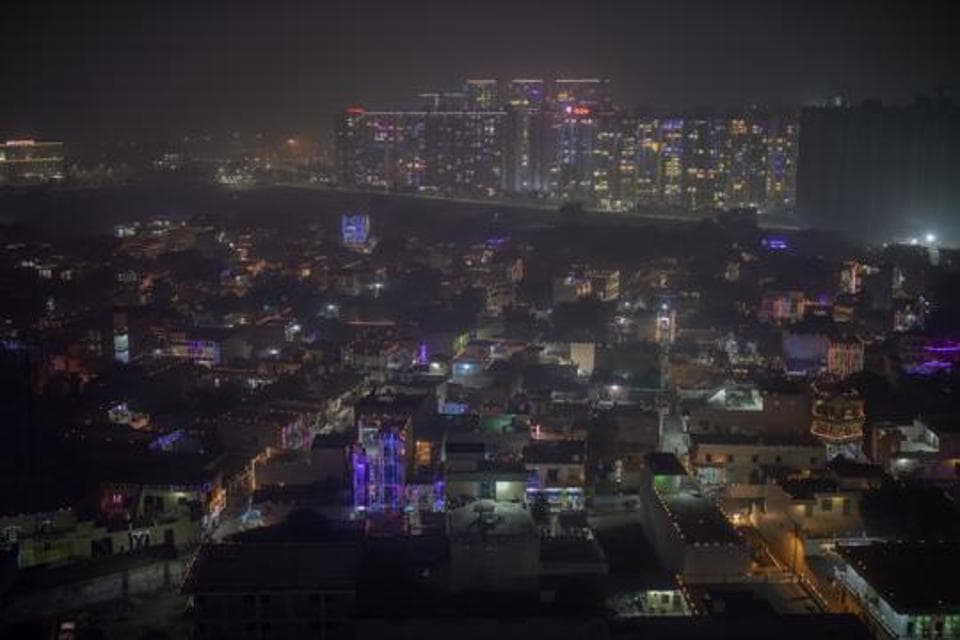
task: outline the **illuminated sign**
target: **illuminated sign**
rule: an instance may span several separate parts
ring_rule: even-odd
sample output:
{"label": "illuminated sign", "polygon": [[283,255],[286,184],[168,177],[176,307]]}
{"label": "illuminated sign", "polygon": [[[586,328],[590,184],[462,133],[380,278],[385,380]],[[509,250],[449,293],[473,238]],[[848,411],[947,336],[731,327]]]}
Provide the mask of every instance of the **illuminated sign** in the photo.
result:
{"label": "illuminated sign", "polygon": [[350,115],[362,115],[366,112],[364,108],[357,106],[353,106],[355,107],[350,107],[346,109],[346,113]]}
{"label": "illuminated sign", "polygon": [[359,246],[365,244],[369,238],[370,226],[370,219],[368,215],[362,214],[354,214],[352,215],[343,215],[341,219],[341,230],[343,243],[348,246]]}

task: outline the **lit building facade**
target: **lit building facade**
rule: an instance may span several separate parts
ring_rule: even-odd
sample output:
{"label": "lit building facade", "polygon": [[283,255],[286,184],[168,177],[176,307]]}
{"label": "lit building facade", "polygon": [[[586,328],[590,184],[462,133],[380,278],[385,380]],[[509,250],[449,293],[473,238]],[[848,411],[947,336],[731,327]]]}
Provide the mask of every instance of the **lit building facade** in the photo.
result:
{"label": "lit building facade", "polygon": [[535,78],[517,78],[501,84],[495,79],[467,79],[463,92],[421,94],[419,111],[367,111],[357,106],[344,111],[337,131],[339,180],[344,187],[400,192],[417,192],[478,198],[496,198],[508,194],[539,197],[556,202],[575,202],[607,211],[630,211],[639,208],[666,208],[702,211],[732,207],[756,209],[762,212],[788,210],[794,208],[798,127],[795,115],[749,111],[733,116],[713,114],[656,115],[620,109],[612,105],[609,82],[601,78],[561,78],[549,82]]}
{"label": "lit building facade", "polygon": [[416,191],[423,185],[426,171],[426,112],[369,112],[359,107],[351,107],[346,110],[340,120],[337,132],[337,157],[340,183],[345,186],[388,191]]}
{"label": "lit building facade", "polygon": [[0,184],[33,184],[59,181],[64,178],[64,150],[62,142],[42,142],[30,139],[9,140],[0,145]]}
{"label": "lit building facade", "polygon": [[837,552],[844,562],[835,572],[849,608],[859,614],[878,638],[960,638],[960,602],[952,585],[958,566],[958,546],[955,540],[838,545]]}
{"label": "lit building facade", "polygon": [[589,105],[596,107],[607,105],[610,100],[610,84],[608,79],[598,78],[563,78],[554,80],[552,98],[555,103],[562,106],[577,104]]}
{"label": "lit building facade", "polygon": [[723,128],[717,126],[714,120],[707,118],[686,119],[683,126],[682,173],[682,206],[688,210],[695,210],[715,208],[722,208],[724,198],[719,161],[719,148],[723,142]]}
{"label": "lit building facade", "polygon": [[598,131],[598,120],[593,108],[585,104],[566,103],[561,105],[554,111],[550,129],[551,162],[548,175],[547,190],[551,196],[566,201],[586,202],[593,191]]}
{"label": "lit building facade", "polygon": [[767,167],[766,194],[767,206],[772,209],[792,209],[796,204],[797,149],[799,136],[799,129],[795,118],[787,116],[771,118],[767,139]]}
{"label": "lit building facade", "polygon": [[338,127],[338,168],[341,184],[349,187],[399,192],[421,192],[478,197],[497,197],[504,191],[504,146],[506,134],[506,111],[408,111],[374,112],[355,107],[345,110]]}
{"label": "lit building facade", "polygon": [[514,79],[509,83],[506,108],[507,114],[507,138],[504,152],[505,156],[506,188],[510,191],[517,193],[541,192],[545,189],[546,119],[544,108],[546,92],[544,80],[540,79]]}
{"label": "lit building facade", "polygon": [[813,390],[816,394],[812,409],[811,434],[826,445],[829,459],[841,455],[855,459],[863,457],[862,446],[864,435],[864,426],[866,419],[863,400],[854,392],[836,393],[815,385]]}
{"label": "lit building facade", "polygon": [[684,125],[683,119],[669,119],[660,121],[659,144],[661,173],[660,174],[660,203],[669,207],[680,207],[683,201]]}
{"label": "lit building facade", "polygon": [[497,79],[468,79],[465,84],[464,92],[467,100],[467,108],[471,110],[484,111],[492,111],[498,109],[500,105],[500,99]]}
{"label": "lit building facade", "polygon": [[726,202],[729,206],[739,208],[761,208],[766,204],[767,150],[765,139],[765,127],[755,119],[744,117],[737,117],[729,120],[726,144],[727,184]]}

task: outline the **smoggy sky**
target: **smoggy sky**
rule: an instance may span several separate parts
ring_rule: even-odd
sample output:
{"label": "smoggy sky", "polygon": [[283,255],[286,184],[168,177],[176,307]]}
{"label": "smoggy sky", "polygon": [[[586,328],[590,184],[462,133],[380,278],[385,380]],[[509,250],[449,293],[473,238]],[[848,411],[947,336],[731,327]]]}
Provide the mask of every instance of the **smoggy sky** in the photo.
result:
{"label": "smoggy sky", "polygon": [[545,77],[595,75],[610,76],[619,105],[679,108],[750,104],[797,105],[843,91],[855,99],[872,97],[901,102],[944,85],[955,98],[959,94],[960,3],[943,1],[835,0],[699,0],[461,1],[409,0],[350,2],[335,0],[248,2],[75,0],[71,2],[36,0],[5,7],[0,22],[0,136],[30,135],[81,139],[167,135],[187,130],[323,131],[339,108],[356,103],[372,106],[395,106],[419,91],[456,88],[463,77]]}

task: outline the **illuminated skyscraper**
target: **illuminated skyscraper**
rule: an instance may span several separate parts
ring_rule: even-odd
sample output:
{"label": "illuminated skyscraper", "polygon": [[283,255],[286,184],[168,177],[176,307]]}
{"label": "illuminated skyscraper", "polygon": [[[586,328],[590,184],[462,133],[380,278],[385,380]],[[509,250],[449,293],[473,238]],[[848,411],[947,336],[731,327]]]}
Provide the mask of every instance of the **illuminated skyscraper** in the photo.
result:
{"label": "illuminated skyscraper", "polygon": [[690,210],[708,209],[723,206],[723,180],[721,179],[719,162],[720,158],[719,149],[722,144],[723,129],[716,126],[712,118],[690,118],[685,121],[683,130],[684,146],[682,155],[683,161],[682,187],[683,191],[682,204],[685,209]]}
{"label": "illuminated skyscraper", "polygon": [[638,205],[656,205],[662,203],[662,187],[661,183],[663,171],[661,152],[662,151],[660,121],[654,118],[640,118],[636,123],[637,154],[636,161],[636,201]]}
{"label": "illuminated skyscraper", "polygon": [[551,161],[547,185],[550,195],[565,201],[586,202],[591,201],[593,177],[597,162],[598,118],[592,107],[578,104],[566,104],[552,112],[550,135]]}
{"label": "illuminated skyscraper", "polygon": [[[596,204],[598,194],[610,201],[610,178],[608,169],[600,167],[602,157],[605,163],[612,162],[616,144],[616,133],[608,128],[604,143],[600,142],[600,114],[610,110],[609,80],[596,78],[555,79],[550,104],[550,133],[548,140],[550,159],[547,188],[550,195],[566,201],[576,201]],[[604,122],[611,122],[605,115]]]}
{"label": "illuminated skyscraper", "polygon": [[594,107],[609,106],[611,97],[608,79],[598,78],[578,78],[574,79],[556,79],[553,83],[552,101],[562,107],[568,105],[578,105]]}
{"label": "illuminated skyscraper", "polygon": [[618,134],[615,164],[615,178],[612,184],[612,208],[619,210],[631,210],[638,204],[638,177],[640,152],[639,119],[635,113],[616,113],[616,125]]}
{"label": "illuminated skyscraper", "polygon": [[726,205],[736,208],[760,208],[766,205],[767,150],[766,145],[766,120],[753,113],[747,115],[732,118],[727,122],[726,165]]}
{"label": "illuminated skyscraper", "polygon": [[375,112],[352,107],[344,112],[338,127],[338,160],[340,181],[343,186],[401,192],[412,191],[494,198],[502,193],[504,186],[503,152],[506,124],[506,113],[502,111],[403,111]]}
{"label": "illuminated skyscraper", "polygon": [[475,197],[496,197],[502,194],[505,187],[503,146],[505,142],[507,113],[500,111],[464,111],[460,112],[438,112],[428,114],[426,132],[426,183],[430,188],[442,193]]}
{"label": "illuminated skyscraper", "polygon": [[337,134],[337,151],[340,182],[345,186],[380,189],[388,191],[415,191],[423,187],[426,169],[427,112],[403,112],[399,111],[381,112],[366,111],[358,106],[345,110],[339,124]]}
{"label": "illuminated skyscraper", "polygon": [[625,205],[621,197],[622,175],[621,166],[623,162],[621,151],[623,140],[624,121],[620,113],[611,109],[604,109],[597,113],[596,141],[593,150],[593,158],[591,164],[590,187],[590,202],[602,210],[623,210]]}
{"label": "illuminated skyscraper", "polygon": [[796,201],[796,186],[798,127],[795,119],[791,116],[779,116],[771,119],[767,140],[767,171],[766,188],[767,208],[772,209],[793,209]]}
{"label": "illuminated skyscraper", "polygon": [[30,139],[21,140],[9,140],[0,145],[0,184],[24,184],[41,183],[62,180],[64,176],[64,165],[63,142],[40,142]]}
{"label": "illuminated skyscraper", "polygon": [[660,161],[662,168],[660,185],[661,189],[660,203],[666,206],[679,207],[683,203],[684,119],[665,119],[660,122]]}
{"label": "illuminated skyscraper", "polygon": [[510,81],[508,90],[507,103],[513,106],[521,106],[536,109],[542,108],[545,102],[546,96],[546,92],[544,80],[540,79],[514,79]]}
{"label": "illuminated skyscraper", "polygon": [[547,85],[542,79],[518,78],[501,85],[494,79],[469,79],[463,93],[423,93],[421,110],[368,112],[356,107],[345,111],[338,129],[338,165],[343,186],[485,198],[527,193],[559,202],[574,201],[604,210],[629,211],[641,207],[663,207],[705,211],[732,207],[777,210],[793,208],[797,124],[792,117],[751,112],[733,117],[705,114],[694,117],[660,117],[617,109],[611,104],[609,81],[599,78],[561,78]]}
{"label": "illuminated skyscraper", "polygon": [[479,111],[490,111],[498,109],[500,106],[498,83],[497,79],[468,79],[465,84],[466,105],[467,109]]}
{"label": "illuminated skyscraper", "polygon": [[505,154],[506,189],[518,193],[539,192],[545,190],[545,152],[546,122],[544,110],[545,100],[545,92],[544,81],[540,79],[514,79],[509,83],[506,108],[508,115]]}

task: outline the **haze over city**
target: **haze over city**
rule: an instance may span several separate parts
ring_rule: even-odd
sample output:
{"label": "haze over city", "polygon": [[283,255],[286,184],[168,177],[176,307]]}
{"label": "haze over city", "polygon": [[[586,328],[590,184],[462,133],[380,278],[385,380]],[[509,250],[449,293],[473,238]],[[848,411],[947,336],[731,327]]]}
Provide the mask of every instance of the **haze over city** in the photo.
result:
{"label": "haze over city", "polygon": [[857,101],[868,98],[903,103],[939,87],[957,87],[956,6],[948,2],[847,1],[641,2],[510,2],[456,3],[419,0],[408,2],[277,2],[267,11],[257,2],[233,3],[228,10],[218,2],[114,2],[102,0],[80,4],[42,0],[8,7],[0,29],[3,87],[0,129],[11,137],[24,134],[90,141],[101,138],[177,135],[182,130],[258,130],[319,132],[329,125],[329,115],[356,102],[393,106],[413,91],[452,87],[464,77],[610,77],[615,81],[617,102],[626,107],[739,107],[751,104],[798,107],[842,92]]}
{"label": "haze over city", "polygon": [[447,638],[960,639],[960,403],[960,64],[956,2],[703,1],[643,2],[54,2],[40,0],[6,7],[0,25],[0,511],[0,637],[22,639]]}

